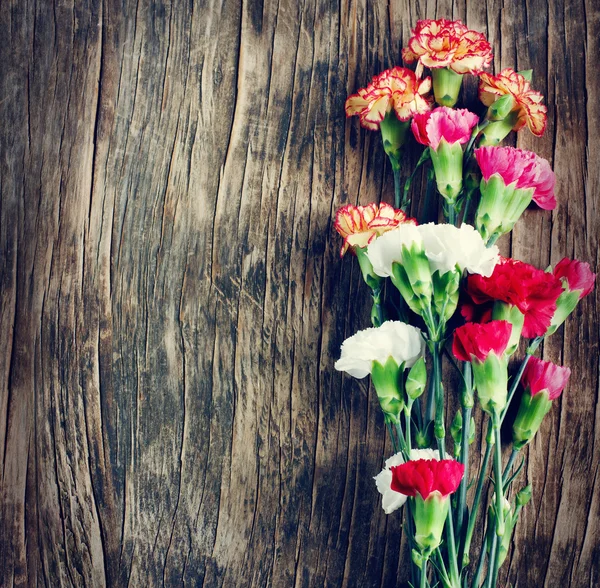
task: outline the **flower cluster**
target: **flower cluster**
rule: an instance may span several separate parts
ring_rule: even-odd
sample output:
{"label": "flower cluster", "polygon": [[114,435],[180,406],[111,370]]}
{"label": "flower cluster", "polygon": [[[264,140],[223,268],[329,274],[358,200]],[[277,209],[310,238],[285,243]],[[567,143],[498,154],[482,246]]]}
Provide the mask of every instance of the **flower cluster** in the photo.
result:
{"label": "flower cluster", "polygon": [[[359,379],[370,375],[394,453],[374,480],[386,515],[408,505],[404,512],[412,559],[411,585],[497,586],[498,570],[506,558],[521,508],[531,499],[531,486],[522,487],[511,504],[507,491],[519,475],[512,470],[518,452],[532,440],[569,381],[570,369],[533,357],[542,341],[553,334],[593,288],[596,277],[587,263],[565,258],[545,271],[517,259],[501,258],[495,242],[513,229],[532,201],[541,212],[554,210],[558,204],[555,175],[549,162],[532,151],[499,145],[509,133],[528,127],[535,136],[542,136],[548,122],[542,95],[531,87],[532,72],[504,69],[497,76],[483,71],[492,64],[492,49],[483,34],[467,28],[461,21],[419,20],[402,55],[406,63],[417,63],[415,72],[399,66],[383,72],[346,101],[346,115],[358,115],[363,128],[378,130],[394,176],[394,205],[343,206],[336,215],[335,228],[343,239],[341,255],[351,250],[356,256],[373,301],[370,327],[344,340],[335,368]],[[451,342],[454,366],[461,371],[460,406],[448,430],[445,423],[446,401],[443,362]],[[480,407],[488,424],[485,455],[475,479],[469,471],[469,446],[475,438],[474,408]],[[455,108],[465,74],[479,76],[479,98],[487,109],[481,119],[468,108]],[[489,524],[474,578],[468,578],[474,528],[482,512]],[[509,407],[519,404],[512,427],[512,455],[507,465],[503,464],[500,429]],[[423,215],[408,216],[413,176],[422,165],[427,179],[427,196],[411,209]],[[416,166],[402,186],[401,158],[412,136],[414,147],[424,146]],[[516,355],[523,339],[527,339],[526,353],[515,378],[508,378],[509,363]],[[486,506],[488,492],[482,490],[490,474],[493,479],[492,505]],[[477,489],[470,505],[467,489],[477,478]],[[444,223],[426,222],[443,214]],[[454,446],[447,452],[447,429]],[[488,575],[482,585],[480,575],[485,568]],[[427,567],[434,555],[439,565]],[[450,494],[456,504],[450,514]],[[426,67],[431,77],[421,78]]]}

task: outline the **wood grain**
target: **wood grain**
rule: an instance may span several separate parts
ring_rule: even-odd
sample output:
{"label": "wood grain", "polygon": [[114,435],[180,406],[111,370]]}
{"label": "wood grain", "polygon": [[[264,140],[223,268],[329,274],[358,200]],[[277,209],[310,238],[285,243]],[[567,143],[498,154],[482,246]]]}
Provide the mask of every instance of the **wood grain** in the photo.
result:
{"label": "wood grain", "polygon": [[[342,377],[332,369],[343,339],[368,324],[369,300],[352,259],[339,260],[339,240],[332,232],[332,215],[339,205],[393,199],[392,177],[377,137],[344,118],[343,101],[375,73],[395,64],[417,18],[456,17],[487,34],[495,49],[495,67],[534,68],[534,85],[546,94],[551,124],[542,140],[520,133],[519,144],[549,159],[557,171],[559,207],[551,213],[529,210],[502,251],[542,267],[572,255],[599,267],[600,120],[600,6],[593,0],[486,2],[289,1],[6,0],[0,4],[0,357],[0,586],[402,586],[407,577],[399,517],[383,515],[372,479],[391,450],[383,435],[383,422],[367,383]],[[600,582],[598,292],[583,301],[570,321],[542,348],[543,357],[570,365],[574,373],[568,390],[528,451],[524,479],[534,484],[534,499],[524,512],[500,585],[505,586],[594,586]],[[475,96],[473,81],[464,89],[467,100]],[[407,157],[405,173],[418,155]]]}

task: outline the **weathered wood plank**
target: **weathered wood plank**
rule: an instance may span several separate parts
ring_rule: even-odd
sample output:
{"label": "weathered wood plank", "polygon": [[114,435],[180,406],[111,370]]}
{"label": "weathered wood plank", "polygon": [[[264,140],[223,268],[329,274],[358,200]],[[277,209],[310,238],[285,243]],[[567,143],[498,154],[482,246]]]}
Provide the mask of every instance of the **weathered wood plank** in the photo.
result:
{"label": "weathered wood plank", "polygon": [[[343,100],[376,72],[395,64],[417,18],[458,17],[487,34],[495,49],[495,67],[534,68],[534,84],[547,95],[551,123],[543,140],[520,134],[519,146],[534,149],[553,163],[558,177],[559,206],[552,214],[531,210],[501,250],[543,267],[567,255],[585,259],[598,269],[600,89],[597,67],[600,8],[593,2],[442,2],[328,1],[196,2],[89,0],[78,2],[5,1],[0,7],[0,291],[0,585],[65,586],[189,585],[200,586],[395,586],[405,581],[406,550],[398,518],[383,515],[372,481],[390,447],[383,435],[383,422],[367,384],[340,377],[332,368],[342,339],[368,323],[369,300],[350,258],[339,261],[339,240],[332,233],[332,213],[342,204],[392,199],[392,178],[378,139],[344,118]],[[534,502],[524,511],[501,585],[593,586],[599,579],[598,401],[598,293],[583,301],[574,318],[544,346],[543,356],[572,366],[572,384],[527,453],[525,479],[534,483]],[[473,100],[476,85],[470,80],[463,94]],[[418,155],[411,153],[404,164],[407,171]]]}

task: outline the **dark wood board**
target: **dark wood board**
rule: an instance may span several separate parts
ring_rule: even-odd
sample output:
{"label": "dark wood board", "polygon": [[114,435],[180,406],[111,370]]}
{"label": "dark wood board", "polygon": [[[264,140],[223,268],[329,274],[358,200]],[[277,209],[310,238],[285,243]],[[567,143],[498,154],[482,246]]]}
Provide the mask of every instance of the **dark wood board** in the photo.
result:
{"label": "dark wood board", "polygon": [[[588,261],[597,272],[600,180],[600,5],[593,1],[438,2],[216,1],[2,0],[0,10],[0,586],[16,586],[401,586],[406,579],[406,554],[400,542],[400,519],[383,513],[372,479],[389,453],[381,415],[367,382],[344,378],[332,368],[343,339],[368,324],[369,299],[352,258],[339,259],[340,240],[333,232],[332,215],[344,203],[392,202],[392,177],[378,138],[344,117],[344,99],[382,69],[396,64],[417,18],[456,17],[487,34],[495,49],[494,67],[534,68],[533,84],[547,96],[550,123],[543,139],[520,133],[517,144],[550,159],[558,176],[558,207],[554,212],[528,211],[501,250],[543,268],[567,255]],[[523,515],[499,584],[525,588],[599,585],[600,569],[598,292],[582,302],[573,317],[542,349],[543,357],[572,367],[571,384],[527,452],[522,481],[534,483],[534,496]],[[468,101],[475,96],[473,79],[464,90]],[[416,149],[405,161],[405,174],[418,155]]]}

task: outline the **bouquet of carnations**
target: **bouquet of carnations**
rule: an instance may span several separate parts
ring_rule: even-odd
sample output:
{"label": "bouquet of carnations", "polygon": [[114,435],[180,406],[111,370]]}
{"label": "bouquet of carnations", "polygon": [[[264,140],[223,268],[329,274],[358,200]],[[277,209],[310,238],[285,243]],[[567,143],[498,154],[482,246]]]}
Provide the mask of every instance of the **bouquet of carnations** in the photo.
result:
{"label": "bouquet of carnations", "polygon": [[[548,161],[529,151],[499,145],[510,132],[527,128],[538,137],[544,133],[548,116],[540,94],[531,87],[532,72],[504,69],[497,76],[483,71],[492,63],[492,49],[485,37],[456,20],[419,21],[402,55],[406,64],[416,63],[416,70],[396,66],[375,76],[370,83],[346,100],[346,115],[358,115],[362,127],[379,132],[394,175],[395,204],[346,205],[336,213],[335,228],[343,238],[342,254],[353,252],[373,299],[372,325],[345,340],[335,367],[357,378],[371,376],[394,452],[375,479],[386,515],[403,508],[404,526],[412,553],[411,586],[494,587],[522,508],[531,499],[532,486],[517,489],[519,452],[530,442],[568,382],[571,370],[533,356],[542,341],[553,334],[594,286],[595,277],[587,263],[566,259],[545,270],[500,255],[495,241],[510,232],[531,202],[547,211],[556,207],[554,174]],[[438,206],[433,194],[439,192],[445,224],[421,223],[407,215],[412,178],[422,165],[427,179],[424,213],[438,217]],[[473,412],[478,405],[487,420],[486,449],[478,472],[469,467],[469,447],[475,436]],[[482,116],[456,106],[464,75],[478,76]],[[500,430],[512,400],[519,405],[512,423],[512,451],[507,463],[503,463]],[[401,183],[401,158],[412,136],[424,149],[411,175]],[[449,427],[450,447],[444,415],[449,393],[459,398],[460,406]],[[509,362],[524,338],[527,350],[512,379],[508,377]],[[443,360],[456,369],[457,390],[453,391],[441,375]],[[473,535],[480,516],[485,518],[484,544],[473,545]]]}

